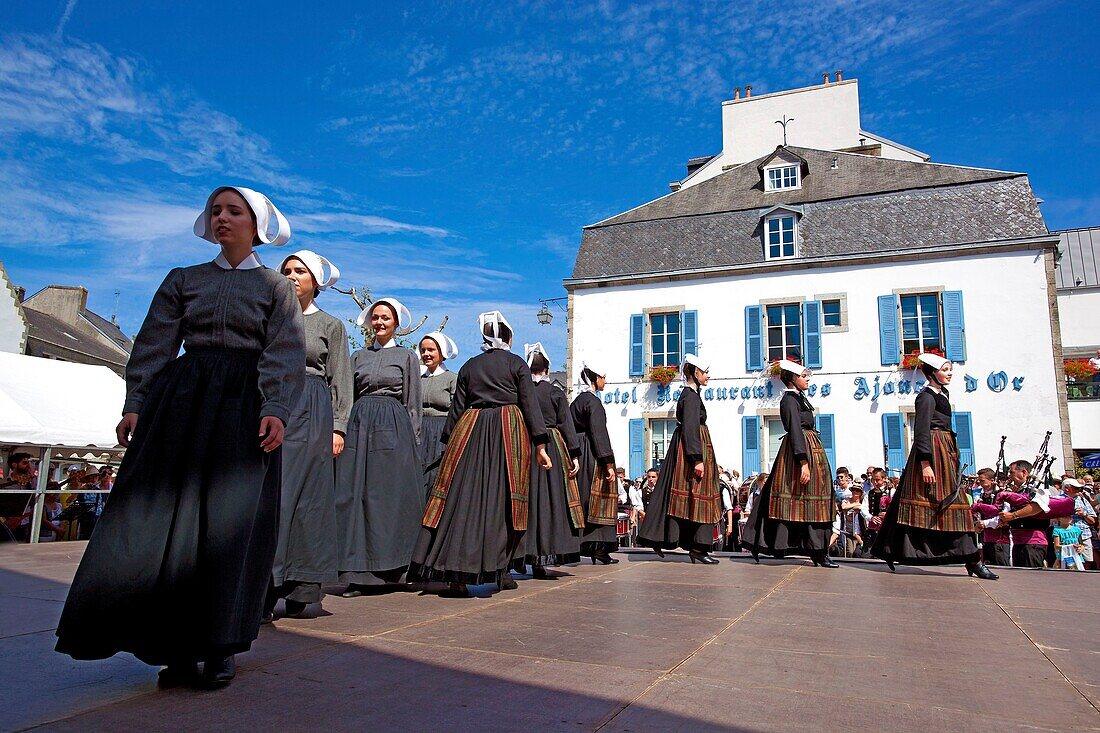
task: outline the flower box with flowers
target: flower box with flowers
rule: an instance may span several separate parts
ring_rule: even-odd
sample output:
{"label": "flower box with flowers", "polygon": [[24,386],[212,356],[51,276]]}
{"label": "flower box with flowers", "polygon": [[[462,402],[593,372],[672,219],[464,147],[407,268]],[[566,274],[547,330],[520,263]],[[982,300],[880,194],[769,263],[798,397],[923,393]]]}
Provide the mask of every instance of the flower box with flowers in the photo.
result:
{"label": "flower box with flowers", "polygon": [[647,381],[654,382],[662,386],[667,386],[673,382],[677,377],[679,373],[678,366],[669,365],[667,366],[656,366],[651,368],[647,376]]}
{"label": "flower box with flowers", "polygon": [[1071,359],[1064,361],[1064,369],[1066,377],[1078,382],[1090,381],[1096,373],[1096,369],[1093,368],[1088,359]]}
{"label": "flower box with flowers", "polygon": [[921,363],[918,357],[920,353],[929,353],[946,358],[941,350],[935,348],[931,348],[924,352],[920,352],[915,350],[903,356],[901,363],[901,368],[905,370],[915,370],[920,368]]}

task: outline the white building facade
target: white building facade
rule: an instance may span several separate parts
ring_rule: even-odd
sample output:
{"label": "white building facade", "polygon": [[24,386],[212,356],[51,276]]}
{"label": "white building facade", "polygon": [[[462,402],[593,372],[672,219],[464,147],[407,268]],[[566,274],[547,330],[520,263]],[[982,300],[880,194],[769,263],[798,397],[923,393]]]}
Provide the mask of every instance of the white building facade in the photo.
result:
{"label": "white building facade", "polygon": [[783,435],[778,409],[781,384],[764,372],[778,358],[798,356],[815,372],[810,400],[817,410],[819,431],[833,466],[847,466],[857,476],[872,464],[900,472],[911,444],[914,396],[923,385],[920,373],[903,367],[909,354],[936,348],[956,363],[951,395],[962,462],[972,471],[995,464],[1003,435],[1006,459],[1033,458],[1045,432],[1051,431],[1050,451],[1062,462],[1070,459],[1069,424],[1054,285],[1058,236],[1048,233],[1027,178],[1021,174],[792,146],[785,147],[585,229],[572,278],[565,281],[570,303],[569,361],[571,378],[578,381],[581,361],[603,366],[609,383],[602,395],[617,462],[635,476],[662,457],[673,429],[678,380],[666,390],[648,379],[653,366],[678,365],[685,353],[695,353],[711,363],[711,381],[702,394],[719,463],[747,475],[768,469]]}
{"label": "white building facade", "polygon": [[[1060,255],[1056,275],[1058,308],[1064,359],[1088,359],[1097,357],[1100,352],[1100,227],[1058,231]],[[1091,382],[1071,384],[1068,388],[1068,404],[1074,452],[1081,456],[1100,451],[1100,375]]]}

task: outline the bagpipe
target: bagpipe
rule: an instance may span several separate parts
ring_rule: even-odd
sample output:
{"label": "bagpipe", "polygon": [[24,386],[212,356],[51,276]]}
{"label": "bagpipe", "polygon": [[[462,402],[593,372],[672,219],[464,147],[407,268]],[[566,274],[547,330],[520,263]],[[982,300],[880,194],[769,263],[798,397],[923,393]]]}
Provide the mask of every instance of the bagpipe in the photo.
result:
{"label": "bagpipe", "polygon": [[1057,458],[1049,454],[1049,442],[1052,432],[1047,431],[1028,475],[1020,490],[1021,493],[1033,498],[1041,491],[1046,491],[1049,487],[1051,476],[1051,467]]}

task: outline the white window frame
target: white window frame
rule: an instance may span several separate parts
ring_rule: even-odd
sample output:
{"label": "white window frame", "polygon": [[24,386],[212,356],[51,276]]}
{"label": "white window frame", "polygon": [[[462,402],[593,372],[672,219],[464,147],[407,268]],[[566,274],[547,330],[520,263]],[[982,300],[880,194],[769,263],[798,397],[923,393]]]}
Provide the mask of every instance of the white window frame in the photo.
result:
{"label": "white window frame", "polygon": [[[652,324],[652,316],[666,316],[676,314],[679,319],[679,344],[677,351],[681,362],[683,358],[683,314],[685,305],[648,308],[643,309],[645,337],[645,361],[647,370],[655,366],[654,352],[652,346],[653,329]],[[665,344],[667,349],[667,330]]]}
{"label": "white window frame", "polygon": [[654,465],[653,447],[655,439],[654,432],[654,422],[659,420],[667,423],[671,423],[672,430],[666,433],[664,444],[659,452],[658,461],[663,461],[667,453],[668,445],[676,426],[676,420],[674,412],[672,415],[656,416],[646,418],[645,426],[646,432],[646,446],[647,450],[646,461],[647,466]]}
{"label": "white window frame", "polygon": [[[799,238],[798,234],[799,216],[793,212],[783,212],[767,216],[764,221],[763,234],[764,253],[766,261],[773,261],[797,258],[799,254]],[[784,231],[783,222],[786,218],[791,220],[790,232],[792,253],[788,255],[782,253],[785,244],[782,240]],[[780,255],[775,256],[771,254],[771,232],[773,222],[777,223],[778,227]]]}
{"label": "white window frame", "polygon": [[[765,167],[764,172],[765,192],[797,190],[801,188],[801,167],[799,163],[785,163]],[[773,179],[773,173],[775,173],[780,185],[776,185],[776,180]],[[787,181],[793,181],[788,186]]]}
{"label": "white window frame", "polygon": [[905,347],[905,320],[902,299],[906,297],[917,297],[917,353],[925,352],[926,348],[923,335],[921,301],[921,296],[934,296],[936,300],[937,318],[939,330],[939,344],[934,347],[944,352],[946,339],[944,324],[942,296],[942,290],[930,289],[917,289],[897,294],[898,322],[898,334],[902,356],[909,353],[911,349],[907,351]]}
{"label": "white window frame", "polygon": [[786,330],[788,326],[785,320],[781,328],[783,336],[783,343],[782,347],[783,355],[779,358],[785,358],[793,347],[801,354],[803,349],[804,327],[802,307],[804,299],[799,298],[795,299],[773,299],[761,303],[763,310],[763,346],[767,363],[773,361],[771,354],[770,331],[771,327],[768,320],[768,307],[781,307],[785,315],[787,306],[797,306],[799,313],[798,317],[799,339],[798,344],[788,344],[786,340]]}

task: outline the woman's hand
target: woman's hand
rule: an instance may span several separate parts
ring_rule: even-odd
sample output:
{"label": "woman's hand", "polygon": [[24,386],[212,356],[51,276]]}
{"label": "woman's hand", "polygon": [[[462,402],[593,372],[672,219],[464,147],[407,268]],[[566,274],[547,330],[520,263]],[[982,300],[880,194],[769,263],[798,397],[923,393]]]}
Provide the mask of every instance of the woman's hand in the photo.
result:
{"label": "woman's hand", "polygon": [[575,458],[572,461],[570,470],[568,472],[568,477],[572,478],[576,476],[579,472],[579,460]]}
{"label": "woman's hand", "polygon": [[334,458],[338,456],[344,451],[344,436],[337,432],[333,432],[332,439],[332,454]]}
{"label": "woman's hand", "polygon": [[810,471],[808,463],[802,463],[801,466],[799,480],[800,485],[804,486],[810,484]]}
{"label": "woman's hand", "polygon": [[136,413],[124,413],[123,417],[116,427],[116,435],[119,444],[123,447],[128,447],[130,443],[130,439],[136,429],[139,415]]}
{"label": "woman's hand", "polygon": [[266,453],[270,453],[279,447],[283,442],[285,431],[285,427],[281,420],[273,416],[266,416],[261,419],[260,425],[259,436],[261,439],[260,446]]}
{"label": "woman's hand", "polygon": [[613,465],[609,464],[605,470],[605,480],[611,482],[615,482],[615,469]]}
{"label": "woman's hand", "polygon": [[936,477],[933,468],[929,465],[925,465],[922,470],[922,478],[925,484],[930,485],[936,485]]}
{"label": "woman's hand", "polygon": [[695,464],[694,469],[694,475],[696,480],[700,480],[704,477],[705,467],[704,462],[700,461]]}
{"label": "woman's hand", "polygon": [[541,445],[538,448],[537,459],[540,466],[545,470],[550,470],[552,467],[552,462],[546,450],[545,446]]}

